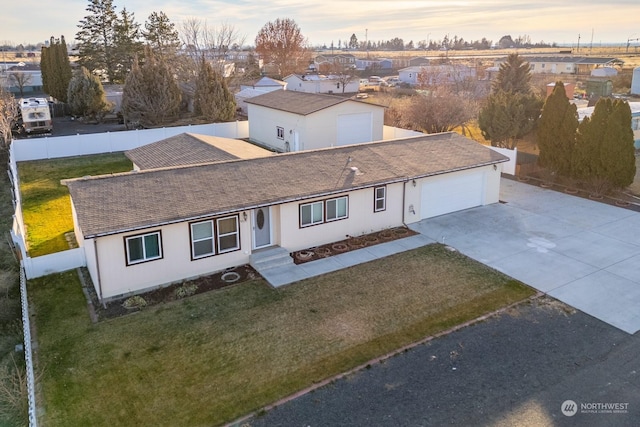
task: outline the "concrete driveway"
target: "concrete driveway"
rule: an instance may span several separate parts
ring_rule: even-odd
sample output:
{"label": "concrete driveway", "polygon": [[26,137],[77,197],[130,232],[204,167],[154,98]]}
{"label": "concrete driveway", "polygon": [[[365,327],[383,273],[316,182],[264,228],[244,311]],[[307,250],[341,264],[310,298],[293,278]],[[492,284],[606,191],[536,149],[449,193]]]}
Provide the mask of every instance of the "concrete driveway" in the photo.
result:
{"label": "concrete driveway", "polygon": [[631,334],[640,330],[640,213],[506,179],[502,179],[500,203],[424,220],[410,227],[437,241],[451,246],[463,253],[535,288],[590,315]]}

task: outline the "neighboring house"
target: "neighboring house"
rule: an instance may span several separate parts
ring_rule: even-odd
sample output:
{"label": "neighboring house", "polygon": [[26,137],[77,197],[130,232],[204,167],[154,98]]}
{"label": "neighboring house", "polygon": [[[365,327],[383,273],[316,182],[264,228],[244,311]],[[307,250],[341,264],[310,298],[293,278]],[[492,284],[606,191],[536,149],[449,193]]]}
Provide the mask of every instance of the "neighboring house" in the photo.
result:
{"label": "neighboring house", "polygon": [[426,57],[414,57],[409,60],[408,67],[429,65],[430,63],[430,59]]}
{"label": "neighboring house", "polygon": [[286,82],[270,78],[265,76],[254,82],[245,84],[241,84],[240,88],[241,90],[234,95],[236,102],[236,106],[246,115],[248,111],[245,101],[250,98],[257,96],[264,93],[279,90],[286,90],[287,86]]}
{"label": "neighboring house", "polygon": [[[628,102],[631,112],[632,118],[631,123],[631,127],[633,131],[634,135],[634,145],[636,149],[640,149],[640,102]],[[579,108],[577,110],[579,116],[579,120],[582,121],[586,117],[590,117],[593,113],[595,106],[591,106],[587,107]]]}
{"label": "neighboring house", "polygon": [[[522,58],[530,64],[532,73],[535,74],[541,73],[558,74],[590,75],[593,70],[602,67],[612,67],[622,65],[624,62],[616,58],[588,57],[574,56],[522,56]],[[502,63],[506,62],[506,57],[496,60],[495,65],[499,67]]]}
{"label": "neighboring house", "polygon": [[373,71],[378,70],[391,70],[394,64],[392,59],[356,59],[356,70],[371,70]]}
{"label": "neighboring house", "polygon": [[25,95],[35,93],[41,93],[43,89],[42,73],[38,66],[22,65],[16,65],[14,66],[8,67],[7,71],[0,74],[0,85],[8,91],[14,94],[20,94],[20,88],[22,85],[22,93]]}
{"label": "neighboring house", "polygon": [[383,139],[384,107],[377,105],[335,95],[315,94],[287,90],[270,92],[245,100],[248,107],[250,141],[281,152],[306,150],[381,140]]}
{"label": "neighboring house", "polygon": [[449,65],[433,65],[415,66],[409,67],[399,70],[398,77],[401,82],[414,86],[420,84],[423,79],[425,84],[433,85],[444,84],[451,84],[464,81],[470,79],[476,79],[476,72],[475,68],[464,65],[453,64]]}
{"label": "neighboring house", "polygon": [[218,162],[241,159],[248,159],[268,156],[274,153],[242,140],[189,133],[183,133],[124,152],[126,156],[131,160],[135,171]]}
{"label": "neighboring house", "polygon": [[319,74],[291,74],[283,79],[287,84],[287,90],[310,93],[325,93],[330,94],[334,93],[338,94],[343,93],[357,93],[359,89],[359,80],[353,75],[345,85],[344,80],[337,76],[331,75],[327,76]]}
{"label": "neighboring house", "polygon": [[99,299],[103,301],[147,290],[249,263],[254,250],[280,247],[286,253],[418,221],[422,219],[499,201],[501,165],[508,158],[453,132],[411,138],[300,152],[280,154],[259,158],[74,179],[65,181],[70,193],[76,238],[85,255],[87,267]]}
{"label": "neighboring house", "polygon": [[248,83],[244,83],[240,85],[240,90],[249,89],[254,89],[263,92],[268,92],[276,90],[287,90],[287,83],[283,81],[264,76],[258,80]]}
{"label": "neighboring house", "polygon": [[346,69],[350,69],[355,68],[356,59],[354,55],[350,54],[322,54],[315,57],[313,65],[315,69],[319,69],[328,68],[332,70],[336,70],[338,68]]}

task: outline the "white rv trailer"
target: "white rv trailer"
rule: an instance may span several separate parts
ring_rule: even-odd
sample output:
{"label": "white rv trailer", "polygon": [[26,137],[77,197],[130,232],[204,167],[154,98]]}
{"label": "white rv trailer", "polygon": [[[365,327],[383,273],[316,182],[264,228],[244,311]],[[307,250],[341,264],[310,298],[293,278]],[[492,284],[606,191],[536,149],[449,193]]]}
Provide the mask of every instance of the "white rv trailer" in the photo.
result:
{"label": "white rv trailer", "polygon": [[52,122],[51,115],[48,103],[45,98],[21,98],[19,101],[19,105],[22,122],[22,130],[28,134],[42,132],[51,132],[52,128]]}

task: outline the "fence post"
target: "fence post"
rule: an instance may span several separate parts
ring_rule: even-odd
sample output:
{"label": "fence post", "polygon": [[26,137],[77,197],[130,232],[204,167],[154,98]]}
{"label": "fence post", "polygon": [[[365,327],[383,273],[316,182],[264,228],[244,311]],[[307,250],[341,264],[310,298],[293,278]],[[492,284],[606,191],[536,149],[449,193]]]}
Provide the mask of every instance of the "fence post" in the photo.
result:
{"label": "fence post", "polygon": [[35,381],[33,363],[32,343],[28,305],[25,270],[20,266],[20,287],[22,314],[24,341],[24,351],[26,370],[28,397],[28,414],[30,427],[37,427],[36,399],[35,398]]}

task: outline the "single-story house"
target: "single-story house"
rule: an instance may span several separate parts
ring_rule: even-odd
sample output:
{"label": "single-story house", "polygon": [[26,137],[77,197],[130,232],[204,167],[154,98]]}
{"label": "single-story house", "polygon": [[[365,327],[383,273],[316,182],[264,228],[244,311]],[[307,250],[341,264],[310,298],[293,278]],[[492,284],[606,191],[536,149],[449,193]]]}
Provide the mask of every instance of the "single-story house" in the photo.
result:
{"label": "single-story house", "polygon": [[389,59],[356,59],[356,70],[389,70],[393,69],[394,64],[393,60]]}
{"label": "single-story house", "polygon": [[190,133],[183,133],[127,151],[124,154],[131,160],[135,171],[200,164],[261,157],[272,155],[273,152],[242,140]]}
{"label": "single-story house", "polygon": [[[602,67],[612,67],[622,65],[624,62],[616,58],[593,57],[571,56],[523,56],[522,58],[530,64],[532,73],[569,74],[586,75],[590,75],[593,70]],[[497,60],[494,65],[499,66],[506,61],[506,57]]]}
{"label": "single-story house", "polygon": [[420,84],[422,78],[428,84],[451,84],[471,79],[476,79],[476,69],[465,65],[452,64],[450,65],[434,65],[412,66],[399,70],[398,75],[400,81],[412,85],[416,85]]}
{"label": "single-story house", "polygon": [[286,90],[266,93],[247,100],[250,141],[281,152],[306,150],[374,141],[383,139],[384,107],[355,99],[334,95],[305,93]]}
{"label": "single-story house", "polygon": [[275,155],[257,158],[64,180],[69,189],[76,238],[85,255],[87,267],[100,300],[105,301],[249,263],[255,250],[279,246],[291,252],[326,243],[415,222],[422,219],[499,201],[501,165],[508,158],[456,133],[442,133],[410,138]]}
{"label": "single-story house", "polygon": [[287,84],[287,90],[292,91],[311,93],[341,94],[342,93],[357,93],[359,89],[359,80],[354,76],[342,78],[341,76],[316,74],[291,74],[283,79]]}

